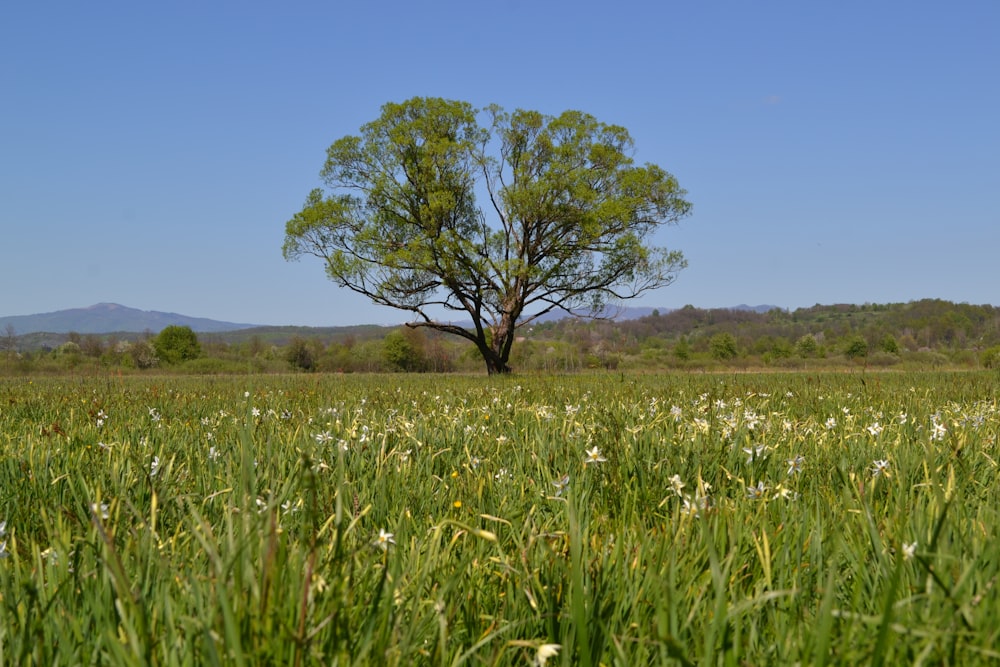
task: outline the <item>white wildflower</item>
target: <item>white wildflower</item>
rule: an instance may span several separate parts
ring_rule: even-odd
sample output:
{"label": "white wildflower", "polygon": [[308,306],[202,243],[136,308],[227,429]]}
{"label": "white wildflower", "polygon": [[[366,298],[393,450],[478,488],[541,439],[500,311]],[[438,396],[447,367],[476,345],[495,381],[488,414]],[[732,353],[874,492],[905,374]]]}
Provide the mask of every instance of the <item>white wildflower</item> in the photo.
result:
{"label": "white wildflower", "polygon": [[586,451],[586,455],[584,461],[585,465],[592,463],[597,463],[606,462],[607,459],[603,457],[598,447],[595,446],[591,449]]}
{"label": "white wildflower", "polygon": [[537,667],[545,667],[546,664],[549,658],[556,656],[561,648],[561,644],[543,644],[538,647],[534,660],[534,665]]}
{"label": "white wildflower", "polygon": [[875,460],[872,467],[871,471],[873,477],[878,477],[884,475],[888,475],[889,465],[888,460]]}
{"label": "white wildflower", "polygon": [[669,478],[669,482],[672,490],[680,497],[683,497],[682,490],[686,484],[683,482],[678,474],[675,474]]}
{"label": "white wildflower", "polygon": [[377,537],[373,542],[373,546],[380,548],[384,551],[388,549],[389,545],[395,545],[394,535],[385,531],[384,529],[380,529]]}

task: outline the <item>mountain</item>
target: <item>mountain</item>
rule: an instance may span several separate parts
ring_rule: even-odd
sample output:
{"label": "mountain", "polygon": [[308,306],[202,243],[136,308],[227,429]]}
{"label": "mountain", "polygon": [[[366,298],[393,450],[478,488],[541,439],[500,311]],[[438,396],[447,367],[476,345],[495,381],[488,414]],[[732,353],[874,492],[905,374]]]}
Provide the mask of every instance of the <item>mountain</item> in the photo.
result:
{"label": "mountain", "polygon": [[[619,322],[638,319],[657,313],[665,315],[678,309],[664,307],[656,308],[652,307],[612,306],[607,306],[603,315]],[[722,310],[747,311],[758,313],[766,313],[775,309],[784,310],[778,306],[768,305],[759,305],[753,306],[742,304],[722,309]],[[569,316],[561,310],[551,312],[537,319],[538,323],[559,321]],[[582,314],[586,311],[578,311]]]}
{"label": "mountain", "polygon": [[76,332],[82,334],[96,334],[120,332],[143,332],[148,330],[156,333],[170,325],[187,326],[197,332],[219,332],[250,328],[258,325],[226,322],[155,311],[145,311],[111,303],[100,303],[93,306],[32,315],[0,317],[0,330],[5,330],[8,326],[12,326],[16,335],[41,332],[56,333]]}

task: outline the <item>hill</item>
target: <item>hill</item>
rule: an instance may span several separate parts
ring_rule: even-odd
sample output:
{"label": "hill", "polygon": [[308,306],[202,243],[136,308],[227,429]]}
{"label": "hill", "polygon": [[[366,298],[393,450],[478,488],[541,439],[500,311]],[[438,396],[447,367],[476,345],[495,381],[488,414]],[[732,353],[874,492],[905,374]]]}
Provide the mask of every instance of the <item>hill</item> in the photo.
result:
{"label": "hill", "polygon": [[111,303],[100,303],[84,308],[78,308],[31,315],[0,317],[0,330],[5,330],[9,325],[19,335],[43,332],[60,334],[72,332],[83,334],[103,334],[121,332],[142,332],[149,331],[156,333],[170,325],[187,326],[197,332],[222,332],[250,328],[258,325],[227,322],[156,311],[145,311]]}

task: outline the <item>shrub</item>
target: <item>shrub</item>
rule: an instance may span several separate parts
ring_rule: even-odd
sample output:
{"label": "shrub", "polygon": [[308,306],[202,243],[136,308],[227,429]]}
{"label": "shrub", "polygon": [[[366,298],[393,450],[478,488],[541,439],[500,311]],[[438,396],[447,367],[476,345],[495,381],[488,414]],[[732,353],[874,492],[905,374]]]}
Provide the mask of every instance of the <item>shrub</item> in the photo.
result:
{"label": "shrub", "polygon": [[176,364],[199,357],[201,353],[200,345],[194,331],[188,326],[171,325],[163,329],[153,340],[152,344],[156,351],[158,358],[168,364]]}
{"label": "shrub", "polygon": [[157,367],[159,360],[156,351],[153,345],[148,341],[142,340],[130,345],[127,349],[132,365],[138,369],[147,369]]}
{"label": "shrub", "polygon": [[424,338],[421,332],[415,329],[405,328],[394,330],[387,335],[383,342],[383,356],[387,364],[391,369],[404,372],[421,372],[427,369],[427,362],[424,351]]}
{"label": "shrub", "polygon": [[850,359],[862,358],[868,355],[868,346],[867,342],[862,336],[858,335],[853,337],[848,340],[844,348],[844,355]]}
{"label": "shrub", "polygon": [[994,346],[982,352],[980,361],[984,368],[995,369],[1000,369],[1000,346]]}
{"label": "shrub", "polygon": [[712,337],[709,344],[711,355],[714,359],[723,360],[727,360],[735,358],[738,354],[736,338],[730,333],[720,333]]}
{"label": "shrub", "polygon": [[313,355],[306,340],[300,337],[294,337],[290,342],[285,352],[285,359],[292,367],[299,370],[310,371],[314,369],[315,365],[315,360]]}
{"label": "shrub", "polygon": [[900,346],[895,337],[891,334],[886,334],[880,342],[879,346],[882,351],[893,355],[899,355],[900,351]]}
{"label": "shrub", "polygon": [[817,355],[818,349],[818,343],[815,337],[811,334],[807,334],[798,339],[796,346],[796,351],[799,356],[803,358],[809,358]]}

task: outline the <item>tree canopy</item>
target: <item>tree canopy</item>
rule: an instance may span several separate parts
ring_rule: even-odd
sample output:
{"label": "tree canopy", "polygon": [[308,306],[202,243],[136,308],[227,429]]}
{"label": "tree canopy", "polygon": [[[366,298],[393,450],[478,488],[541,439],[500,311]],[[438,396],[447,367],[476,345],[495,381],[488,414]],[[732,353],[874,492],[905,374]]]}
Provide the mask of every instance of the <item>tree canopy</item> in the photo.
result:
{"label": "tree canopy", "polygon": [[[329,147],[321,178],[329,190],[313,189],[300,212],[287,222],[283,254],[289,261],[309,254],[323,259],[329,279],[378,303],[413,313],[412,327],[428,327],[466,338],[477,346],[491,374],[506,372],[517,329],[554,310],[597,318],[607,313],[606,307],[671,283],[686,263],[681,252],[651,245],[653,232],[690,214],[690,205],[674,177],[655,164],[636,165],[632,159],[633,141],[625,128],[602,123],[580,111],[567,111],[555,117],[524,109],[509,113],[495,105],[479,110],[464,102],[433,98],[417,98],[384,105],[380,117],[362,127],[358,136],[344,136]],[[441,311],[458,311],[469,326],[438,319]]]}
{"label": "tree canopy", "polygon": [[202,352],[195,332],[189,326],[171,325],[166,327],[153,339],[152,344],[159,358],[168,364],[174,364],[197,358]]}

